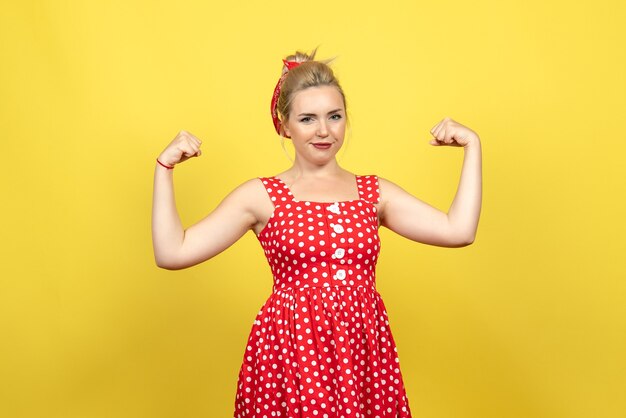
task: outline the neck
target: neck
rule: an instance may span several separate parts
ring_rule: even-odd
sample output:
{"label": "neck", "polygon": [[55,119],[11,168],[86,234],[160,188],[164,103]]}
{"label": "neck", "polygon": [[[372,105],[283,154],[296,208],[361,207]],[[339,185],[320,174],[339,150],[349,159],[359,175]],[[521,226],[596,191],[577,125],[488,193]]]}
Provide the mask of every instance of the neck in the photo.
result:
{"label": "neck", "polygon": [[339,166],[335,158],[322,165],[315,164],[307,161],[303,161],[296,156],[293,166],[288,171],[292,172],[297,178],[327,178],[336,177],[346,171]]}

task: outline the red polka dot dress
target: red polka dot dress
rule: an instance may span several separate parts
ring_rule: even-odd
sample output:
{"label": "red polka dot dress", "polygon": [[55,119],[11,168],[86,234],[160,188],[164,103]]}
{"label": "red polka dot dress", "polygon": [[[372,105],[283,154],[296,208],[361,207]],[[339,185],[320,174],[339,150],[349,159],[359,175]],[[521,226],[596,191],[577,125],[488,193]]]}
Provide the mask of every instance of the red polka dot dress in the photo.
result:
{"label": "red polka dot dress", "polygon": [[273,273],[273,291],[256,317],[249,336],[238,378],[234,417],[268,418],[273,417],[296,418],[388,418],[411,417],[395,344],[390,330],[386,309],[375,285],[375,270],[380,248],[376,204],[379,200],[378,177],[356,175],[360,199],[335,202],[297,201],[285,184],[278,177],[260,177],[275,208],[267,224],[258,237]]}

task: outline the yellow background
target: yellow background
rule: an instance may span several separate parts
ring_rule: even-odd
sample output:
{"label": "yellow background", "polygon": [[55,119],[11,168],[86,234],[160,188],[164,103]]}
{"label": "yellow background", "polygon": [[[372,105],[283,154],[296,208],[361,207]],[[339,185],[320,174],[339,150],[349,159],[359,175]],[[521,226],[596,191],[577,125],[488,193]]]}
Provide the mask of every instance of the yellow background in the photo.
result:
{"label": "yellow background", "polygon": [[159,270],[154,263],[150,227],[154,159],[182,128],[203,139],[203,155],[178,166],[174,174],[177,205],[185,227],[207,215],[231,189],[249,178],[275,174],[290,166],[271,124],[269,104],[285,55],[320,45],[317,58],[339,57],[332,65],[345,90],[353,130],[342,165],[355,173],[383,175],[437,208],[447,211],[455,194],[463,158],[462,148],[429,146],[429,129],[447,115],[477,131],[483,144],[483,208],[475,244],[459,249],[429,247],[381,230],[382,247],[377,283],[388,310],[414,418],[619,418],[626,416],[626,318],[624,118],[626,107],[626,7],[622,1],[520,1],[344,2],[76,1],[5,2],[0,17],[0,120],[1,148],[0,417],[127,418],[232,417],[238,370],[253,319],[271,291],[271,274],[258,241],[252,233],[212,260],[182,271]]}

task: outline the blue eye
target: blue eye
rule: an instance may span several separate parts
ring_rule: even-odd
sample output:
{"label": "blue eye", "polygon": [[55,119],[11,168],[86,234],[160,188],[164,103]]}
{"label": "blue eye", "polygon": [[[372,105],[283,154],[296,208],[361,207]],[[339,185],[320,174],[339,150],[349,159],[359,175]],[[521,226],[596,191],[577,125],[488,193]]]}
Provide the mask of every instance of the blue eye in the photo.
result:
{"label": "blue eye", "polygon": [[[339,120],[343,117],[342,116],[338,114],[335,114],[331,116],[331,119],[334,118],[333,120]],[[307,117],[309,116],[305,117],[304,116],[301,120],[300,118],[300,122],[309,122],[311,119],[311,117]]]}

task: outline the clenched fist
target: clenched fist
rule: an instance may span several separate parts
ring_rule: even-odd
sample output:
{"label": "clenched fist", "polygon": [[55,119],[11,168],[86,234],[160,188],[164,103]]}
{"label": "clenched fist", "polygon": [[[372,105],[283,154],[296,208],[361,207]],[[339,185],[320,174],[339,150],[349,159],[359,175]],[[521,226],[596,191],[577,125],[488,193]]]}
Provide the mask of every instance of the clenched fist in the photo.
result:
{"label": "clenched fist", "polygon": [[479,141],[478,135],[471,129],[455,121],[448,117],[446,117],[431,129],[431,133],[434,137],[429,143],[436,146],[447,145],[451,146],[464,147],[473,142]]}
{"label": "clenched fist", "polygon": [[181,130],[168,146],[164,149],[158,158],[160,162],[172,166],[185,161],[190,158],[200,156],[201,152],[200,148],[202,141],[187,131]]}

